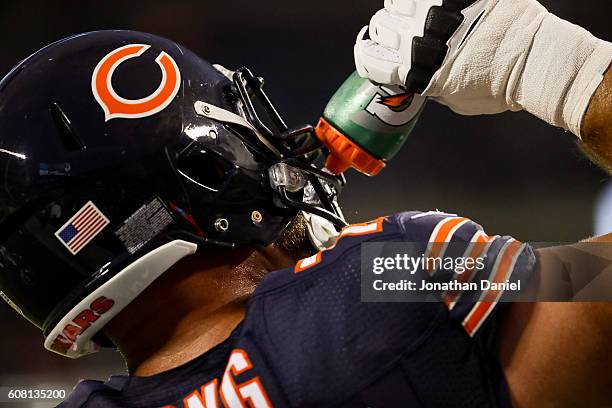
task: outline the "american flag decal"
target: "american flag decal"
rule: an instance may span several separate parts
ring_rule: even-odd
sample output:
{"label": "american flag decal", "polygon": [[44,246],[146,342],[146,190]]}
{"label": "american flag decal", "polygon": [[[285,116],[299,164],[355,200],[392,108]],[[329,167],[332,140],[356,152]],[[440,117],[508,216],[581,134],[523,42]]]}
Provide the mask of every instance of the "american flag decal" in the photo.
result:
{"label": "american flag decal", "polygon": [[93,202],[89,201],[63,226],[54,234],[66,248],[74,255],[78,253],[102,231],[110,222],[106,216],[97,208]]}

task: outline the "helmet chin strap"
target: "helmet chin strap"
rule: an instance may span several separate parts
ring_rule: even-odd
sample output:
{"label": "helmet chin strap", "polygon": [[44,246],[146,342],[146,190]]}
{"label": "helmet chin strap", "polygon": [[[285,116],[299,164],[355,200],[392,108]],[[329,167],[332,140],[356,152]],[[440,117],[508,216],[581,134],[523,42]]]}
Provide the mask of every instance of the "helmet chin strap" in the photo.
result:
{"label": "helmet chin strap", "polygon": [[339,235],[339,233],[331,222],[322,217],[302,211],[302,214],[306,221],[308,237],[314,248],[320,251],[330,248],[336,241]]}

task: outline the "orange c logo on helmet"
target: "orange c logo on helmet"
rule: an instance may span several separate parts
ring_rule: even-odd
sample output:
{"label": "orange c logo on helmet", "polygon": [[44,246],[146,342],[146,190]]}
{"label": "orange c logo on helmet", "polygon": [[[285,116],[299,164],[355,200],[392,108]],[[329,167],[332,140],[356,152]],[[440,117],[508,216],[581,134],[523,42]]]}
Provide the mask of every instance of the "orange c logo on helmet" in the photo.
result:
{"label": "orange c logo on helmet", "polygon": [[145,98],[134,100],[124,99],[114,91],[112,84],[112,77],[114,72],[120,64],[129,59],[141,56],[151,46],[143,44],[129,44],[113,51],[106,55],[97,65],[92,75],[92,90],[95,98],[105,112],[105,122],[117,118],[142,118],[154,115],[167,107],[178,93],[181,82],[181,75],[177,65],[173,58],[165,52],[161,52],[156,61],[162,72],[162,80],[157,90]]}

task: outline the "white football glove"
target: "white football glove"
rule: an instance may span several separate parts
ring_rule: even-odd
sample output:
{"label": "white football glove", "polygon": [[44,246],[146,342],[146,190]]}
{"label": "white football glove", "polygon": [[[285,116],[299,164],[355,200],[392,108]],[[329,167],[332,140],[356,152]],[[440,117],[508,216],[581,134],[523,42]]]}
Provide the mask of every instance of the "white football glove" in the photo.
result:
{"label": "white football glove", "polygon": [[459,113],[469,115],[498,113],[508,110],[526,110],[551,124],[568,129],[579,136],[581,122],[590,100],[612,59],[612,44],[594,38],[588,31],[555,17],[535,0],[385,0],[385,7],[372,18],[370,26],[360,31],[355,48],[355,60],[359,74],[375,82],[405,86],[410,91],[434,98]]}

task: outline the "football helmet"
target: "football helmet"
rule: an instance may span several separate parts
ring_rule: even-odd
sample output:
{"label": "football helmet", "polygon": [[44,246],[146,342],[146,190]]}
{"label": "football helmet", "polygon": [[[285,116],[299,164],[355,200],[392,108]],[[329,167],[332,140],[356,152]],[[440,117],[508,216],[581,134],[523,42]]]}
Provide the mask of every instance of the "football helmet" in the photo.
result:
{"label": "football helmet", "polygon": [[263,90],[263,80],[244,67],[234,72],[210,64],[179,44],[153,35],[130,31],[101,31],[77,35],[51,44],[19,63],[0,83],[0,295],[21,314],[43,330],[47,349],[74,358],[96,351],[98,345],[110,345],[99,330],[148,286],[177,261],[203,248],[252,244],[268,245],[276,240],[300,211],[322,217],[339,227],[346,225],[336,199],[345,182],[314,165],[322,149],[309,125],[289,129]]}

